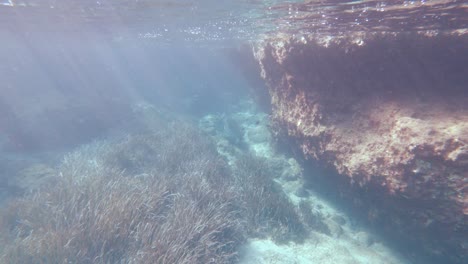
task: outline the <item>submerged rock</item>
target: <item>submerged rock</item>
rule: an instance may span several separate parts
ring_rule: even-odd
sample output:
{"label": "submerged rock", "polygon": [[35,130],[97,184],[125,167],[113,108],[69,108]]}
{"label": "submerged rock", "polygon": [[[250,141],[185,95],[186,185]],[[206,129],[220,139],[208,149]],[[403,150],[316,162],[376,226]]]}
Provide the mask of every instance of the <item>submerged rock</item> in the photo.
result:
{"label": "submerged rock", "polygon": [[332,218],[332,220],[339,224],[340,225],[344,225],[346,224],[346,220],[343,216],[339,215],[333,215]]}
{"label": "submerged rock", "polygon": [[360,245],[368,247],[373,245],[375,242],[374,238],[369,234],[365,232],[358,232],[355,236],[356,239]]}
{"label": "submerged rock", "polygon": [[331,236],[335,238],[339,238],[343,235],[344,231],[341,225],[340,225],[334,221],[330,219],[326,219],[325,222],[327,227],[330,232]]}
{"label": "submerged rock", "polygon": [[267,84],[271,101],[273,127],[277,137],[287,136],[302,152],[306,159],[318,160],[324,166],[334,168],[338,173],[348,177],[337,178],[337,193],[347,193],[366,194],[354,199],[360,207],[369,208],[368,220],[400,239],[411,241],[425,250],[426,254],[442,256],[460,264],[468,255],[465,243],[468,232],[468,201],[467,197],[468,157],[468,36],[465,31],[452,31],[448,33],[355,33],[329,37],[315,35],[297,37],[284,35],[270,36],[255,48],[255,55],[260,65],[261,73]]}

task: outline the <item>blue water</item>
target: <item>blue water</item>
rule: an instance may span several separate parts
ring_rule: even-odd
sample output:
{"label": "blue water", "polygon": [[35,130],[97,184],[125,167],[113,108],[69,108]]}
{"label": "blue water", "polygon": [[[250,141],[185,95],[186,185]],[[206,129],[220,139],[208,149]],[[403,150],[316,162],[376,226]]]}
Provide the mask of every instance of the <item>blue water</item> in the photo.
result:
{"label": "blue water", "polygon": [[[318,245],[322,235],[338,240],[335,231],[323,223],[335,213],[346,234],[367,234],[366,222],[342,205],[326,181],[314,191],[301,189],[295,193],[305,201],[313,193],[325,201],[300,208],[288,199],[288,186],[299,184],[302,173],[292,154],[274,146],[268,116],[268,102],[258,101],[254,92],[265,88],[258,67],[251,54],[252,45],[274,31],[294,35],[314,33],[334,34],[363,29],[370,31],[454,30],[467,26],[466,14],[467,4],[462,1],[313,1],[207,0],[202,1],[182,0],[122,0],[118,1],[62,0],[0,0],[0,198],[2,207],[0,247],[0,259],[6,263],[257,263],[253,255],[263,256],[262,263],[287,263],[286,251],[297,245]],[[427,263],[417,247],[412,255],[398,247],[398,241],[356,236],[359,249],[378,244],[379,256],[373,259],[371,249],[361,257],[343,258],[342,263]],[[249,239],[279,245],[268,253],[260,253],[262,246],[247,247]],[[139,209],[129,215],[118,210],[124,194],[136,200],[134,205],[121,205],[126,210]],[[100,212],[107,212],[112,220],[123,219],[107,225],[97,221]],[[139,194],[151,195],[160,192],[162,198],[141,198]],[[305,173],[326,173],[317,168],[305,168]],[[166,246],[173,246],[174,253],[161,253]],[[206,229],[193,231],[192,221]],[[176,233],[186,228],[190,239]],[[307,250],[295,248],[309,260]],[[222,216],[233,221],[223,226]],[[151,233],[156,234],[149,239],[141,234]],[[168,228],[161,231],[158,224]]]}

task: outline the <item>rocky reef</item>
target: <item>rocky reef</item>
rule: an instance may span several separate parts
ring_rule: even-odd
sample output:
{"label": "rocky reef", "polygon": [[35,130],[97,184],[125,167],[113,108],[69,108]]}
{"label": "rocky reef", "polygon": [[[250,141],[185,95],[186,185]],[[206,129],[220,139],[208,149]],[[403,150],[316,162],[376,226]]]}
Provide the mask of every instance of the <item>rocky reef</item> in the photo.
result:
{"label": "rocky reef", "polygon": [[354,200],[355,205],[365,209],[366,217],[370,222],[394,235],[400,241],[411,241],[429,255],[449,260],[454,263],[463,263],[468,255],[468,196],[468,35],[466,31],[460,30],[450,32],[372,33],[358,32],[333,36],[327,35],[296,35],[280,34],[268,36],[254,47],[254,54],[259,63],[262,77],[266,82],[271,101],[273,128],[277,137],[287,137],[306,159],[314,160],[346,177],[341,177],[336,185],[336,193],[365,192],[366,196]]}

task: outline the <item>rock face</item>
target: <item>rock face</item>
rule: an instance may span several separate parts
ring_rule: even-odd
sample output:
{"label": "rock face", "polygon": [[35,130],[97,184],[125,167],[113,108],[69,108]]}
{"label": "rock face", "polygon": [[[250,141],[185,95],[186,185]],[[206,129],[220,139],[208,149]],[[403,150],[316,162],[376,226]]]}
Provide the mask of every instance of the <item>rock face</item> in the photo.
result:
{"label": "rock face", "polygon": [[255,48],[255,55],[260,64],[262,76],[266,81],[271,99],[274,128],[279,135],[287,134],[307,158],[314,159],[332,168],[349,179],[346,186],[373,192],[380,202],[368,211],[369,221],[381,224],[388,230],[395,230],[401,238],[414,240],[429,254],[446,258],[460,263],[466,260],[468,248],[468,142],[468,33],[460,31],[445,34],[411,33],[357,33],[335,37],[310,36],[294,37],[280,35],[267,38]]}

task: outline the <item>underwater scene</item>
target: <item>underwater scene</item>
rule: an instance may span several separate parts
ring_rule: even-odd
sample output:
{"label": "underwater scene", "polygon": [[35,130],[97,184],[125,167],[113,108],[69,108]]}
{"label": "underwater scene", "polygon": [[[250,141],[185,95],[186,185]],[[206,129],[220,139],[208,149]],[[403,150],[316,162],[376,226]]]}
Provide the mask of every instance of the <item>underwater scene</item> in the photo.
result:
{"label": "underwater scene", "polygon": [[468,264],[468,1],[444,0],[397,1],[275,0],[0,0],[0,264],[218,264]]}

